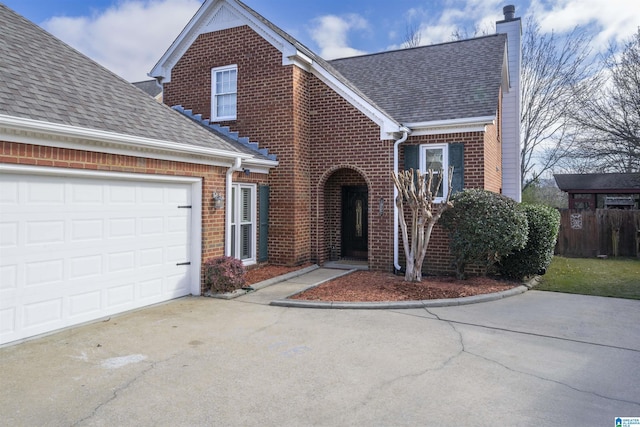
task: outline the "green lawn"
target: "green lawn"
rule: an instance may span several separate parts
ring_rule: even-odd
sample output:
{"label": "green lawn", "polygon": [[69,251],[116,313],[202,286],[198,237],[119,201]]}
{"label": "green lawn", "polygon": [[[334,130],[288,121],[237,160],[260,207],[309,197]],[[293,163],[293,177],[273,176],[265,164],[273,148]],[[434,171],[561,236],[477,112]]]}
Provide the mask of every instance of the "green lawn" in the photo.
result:
{"label": "green lawn", "polygon": [[577,258],[567,258],[555,256],[547,272],[542,278],[540,285],[535,288],[539,290],[621,298],[640,299],[640,260],[628,258],[589,259]]}

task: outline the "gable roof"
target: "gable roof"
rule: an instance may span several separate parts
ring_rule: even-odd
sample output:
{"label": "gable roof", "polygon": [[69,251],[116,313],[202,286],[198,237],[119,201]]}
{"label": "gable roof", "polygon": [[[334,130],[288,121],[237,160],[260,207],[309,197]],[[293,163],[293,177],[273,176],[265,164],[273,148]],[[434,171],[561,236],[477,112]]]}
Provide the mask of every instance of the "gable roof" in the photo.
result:
{"label": "gable roof", "polygon": [[401,123],[405,124],[489,116],[494,116],[498,108],[499,89],[503,81],[502,69],[505,57],[506,33],[472,39],[328,61],[337,70]]}
{"label": "gable roof", "polygon": [[[171,70],[199,34],[247,25],[282,52],[284,65],[294,64],[312,73],[381,127],[381,139],[387,139],[393,134],[406,129],[405,119],[415,124],[437,125],[428,122],[451,122],[436,124],[444,127],[459,124],[483,125],[495,120],[498,104],[498,88],[502,83],[508,91],[508,78],[506,56],[505,35],[489,36],[488,40],[467,44],[460,42],[450,49],[451,43],[439,45],[433,49],[429,47],[412,49],[333,61],[326,61],[280,28],[239,0],[206,0],[201,7],[148,75],[170,82]],[[408,59],[404,66],[400,62],[394,65],[403,72],[404,87],[397,94],[393,85],[379,78],[370,71],[389,73],[394,69],[393,58]],[[434,114],[437,107],[425,100],[424,95],[428,95],[428,100],[437,99],[441,108],[443,99],[450,100],[440,114]],[[430,68],[424,63],[416,70],[411,67],[423,58],[439,61]],[[416,88],[408,85],[412,80],[426,83],[416,96],[410,96]],[[450,96],[438,99],[441,94],[447,92],[447,83],[458,90]],[[426,74],[444,70],[452,76],[447,79]],[[476,80],[479,75],[481,80],[474,85],[469,85],[469,80]],[[465,54],[474,59],[465,63],[463,59]],[[479,100],[484,105],[476,107],[471,104]],[[428,90],[437,79],[436,90]],[[428,102],[431,109],[421,110]],[[488,52],[472,50],[490,48]],[[459,99],[465,99],[464,103],[455,104]],[[417,75],[421,69],[424,73]]]}
{"label": "gable roof", "polygon": [[640,193],[640,173],[598,173],[594,174],[553,174],[559,188],[564,191],[590,191],[623,190],[636,190]]}
{"label": "gable roof", "polygon": [[2,4],[0,4],[0,90],[0,126],[31,126],[45,132],[69,135],[84,136],[83,140],[96,138],[125,146],[127,142],[139,142],[148,149],[161,147],[168,152],[172,151],[226,159],[238,157],[255,160],[268,167],[277,165],[261,154],[228,138],[206,129],[168,107],[159,103],[131,84],[88,58]]}

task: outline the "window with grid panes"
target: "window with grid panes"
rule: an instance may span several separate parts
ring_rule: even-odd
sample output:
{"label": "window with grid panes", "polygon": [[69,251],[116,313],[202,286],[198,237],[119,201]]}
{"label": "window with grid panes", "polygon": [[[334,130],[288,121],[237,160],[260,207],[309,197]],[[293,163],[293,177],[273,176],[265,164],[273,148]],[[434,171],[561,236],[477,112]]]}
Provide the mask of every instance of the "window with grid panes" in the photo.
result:
{"label": "window with grid panes", "polygon": [[256,186],[249,184],[235,184],[232,188],[231,219],[231,256],[239,259],[246,263],[255,262],[256,232]]}
{"label": "window with grid panes", "polygon": [[236,119],[237,100],[237,65],[212,69],[212,105],[211,120],[232,120]]}

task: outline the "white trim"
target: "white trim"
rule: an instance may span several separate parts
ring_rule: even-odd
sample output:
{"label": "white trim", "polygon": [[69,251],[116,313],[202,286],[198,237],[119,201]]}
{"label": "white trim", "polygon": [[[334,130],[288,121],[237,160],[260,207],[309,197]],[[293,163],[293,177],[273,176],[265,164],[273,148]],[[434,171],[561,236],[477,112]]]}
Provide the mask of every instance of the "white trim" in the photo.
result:
{"label": "white trim", "polygon": [[[199,34],[234,27],[245,24],[282,53],[282,65],[295,65],[304,70],[312,73],[381,128],[380,140],[394,139],[393,134],[399,131],[399,123],[340,81],[321,65],[312,60],[313,53],[306,54],[270,28],[262,21],[232,0],[207,0],[194,16],[169,48],[148,75],[155,78],[161,77],[163,83],[171,82],[171,71],[178,61],[195,41]],[[215,21],[218,14],[229,16],[233,14],[233,19]]]}
{"label": "white trim", "polygon": [[[238,67],[237,64],[235,64],[219,67],[211,68],[211,120],[212,122],[236,120],[237,116],[237,102],[238,92],[237,88],[238,78]],[[217,106],[218,94],[216,90],[217,82],[217,73],[227,71],[236,71],[236,82],[235,80],[236,88],[235,94],[236,96],[236,109],[233,115],[223,116],[217,116]],[[223,95],[230,94],[232,93],[223,93]]]}
{"label": "white trim", "polygon": [[44,175],[78,177],[82,177],[94,179],[104,179],[134,181],[144,181],[191,184],[191,223],[190,248],[190,292],[194,295],[201,295],[200,273],[202,254],[201,250],[202,222],[202,177],[192,177],[112,172],[77,169],[5,164],[0,164],[0,172],[25,175]]}
{"label": "white trim", "polygon": [[[257,190],[257,184],[237,182],[232,184],[232,189],[234,189],[236,194],[235,201],[235,206],[231,211],[235,210],[236,218],[231,217],[230,226],[231,231],[231,225],[235,224],[236,228],[235,233],[235,248],[229,248],[235,250],[235,256],[242,261],[245,266],[256,264],[257,260],[257,251],[258,247],[257,236],[257,201],[258,197]],[[241,236],[241,221],[239,221],[241,214],[241,204],[240,190],[244,188],[249,188],[251,193],[251,201],[250,214],[251,218],[250,222],[251,226],[251,257],[244,259],[240,259]]]}
{"label": "white trim", "polygon": [[78,127],[4,115],[0,114],[0,140],[12,142],[104,153],[183,162],[188,163],[227,167],[235,158],[240,157],[249,165],[257,165],[256,172],[260,173],[278,165],[277,161],[258,159],[249,154],[146,138],[86,128]]}
{"label": "white trim", "polygon": [[449,143],[440,143],[436,144],[420,144],[419,161],[420,172],[427,173],[426,164],[426,150],[442,150],[443,154],[443,160],[442,169],[443,173],[442,186],[443,197],[434,197],[434,203],[442,203],[444,199],[444,195],[446,195],[448,191],[449,148]]}
{"label": "white trim", "polygon": [[123,144],[140,149],[156,149],[192,155],[202,155],[227,159],[233,159],[237,157],[251,159],[252,155],[211,148],[184,144],[169,141],[116,133],[108,131],[66,125],[4,115],[0,114],[0,132],[3,128],[20,132],[37,132],[62,138],[81,139],[111,144]]}
{"label": "white trim", "polygon": [[445,120],[441,120],[425,122],[405,123],[405,126],[409,127],[412,131],[412,136],[430,135],[437,134],[446,134],[468,132],[485,132],[487,125],[495,125],[496,121],[496,116],[483,116],[458,119]]}

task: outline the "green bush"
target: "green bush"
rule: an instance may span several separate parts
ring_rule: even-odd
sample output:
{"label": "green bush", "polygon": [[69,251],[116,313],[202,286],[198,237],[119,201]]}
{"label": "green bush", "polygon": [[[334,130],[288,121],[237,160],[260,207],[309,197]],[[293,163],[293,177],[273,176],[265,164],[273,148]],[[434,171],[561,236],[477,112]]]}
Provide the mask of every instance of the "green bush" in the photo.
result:
{"label": "green bush", "polygon": [[517,250],[501,259],[498,268],[500,273],[506,277],[520,280],[528,276],[539,274],[544,274],[552,259],[560,225],[561,215],[556,209],[542,205],[525,205],[520,206],[527,216],[529,228],[527,244],[523,249]]}
{"label": "green bush", "polygon": [[223,293],[230,292],[242,288],[245,284],[245,268],[241,261],[235,258],[224,256],[208,259],[204,264],[205,285],[207,285],[212,293]]}
{"label": "green bush", "polygon": [[484,275],[502,257],[524,247],[527,239],[528,226],[526,214],[518,208],[517,202],[505,196],[484,190],[474,189],[466,189],[452,197],[453,206],[442,215],[440,222],[449,233],[450,239],[450,245],[457,277],[462,280],[466,277],[465,270],[468,264],[477,264],[483,269]]}

